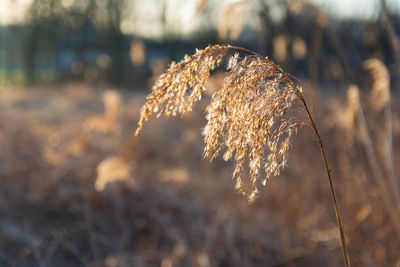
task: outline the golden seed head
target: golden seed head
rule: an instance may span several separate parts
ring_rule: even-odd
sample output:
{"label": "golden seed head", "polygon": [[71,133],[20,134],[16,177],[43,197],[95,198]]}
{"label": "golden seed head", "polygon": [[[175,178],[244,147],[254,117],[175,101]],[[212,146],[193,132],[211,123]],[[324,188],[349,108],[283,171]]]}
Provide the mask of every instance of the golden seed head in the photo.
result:
{"label": "golden seed head", "polygon": [[381,111],[384,107],[388,105],[390,101],[390,79],[389,72],[383,62],[375,58],[371,58],[363,62],[363,66],[365,70],[366,70],[370,73],[372,80],[371,92],[369,98],[370,105],[375,112]]}
{"label": "golden seed head", "polygon": [[[258,192],[257,181],[261,170],[264,170],[263,185],[269,177],[279,175],[281,170],[285,167],[288,151],[292,137],[303,124],[297,108],[303,105],[296,105],[304,97],[300,89],[297,88],[280,67],[267,58],[259,56],[246,56],[241,59],[237,53],[230,58],[227,66],[228,70],[222,87],[219,91],[215,92],[207,109],[207,123],[203,131],[205,144],[204,157],[212,160],[222,152],[224,160],[234,159],[236,164],[233,176],[236,180],[236,188],[239,192],[244,193],[242,178],[245,166],[247,165],[253,189],[249,194],[249,201],[253,202]],[[192,57],[186,57],[182,62],[172,65],[168,71],[159,78],[141,111],[141,116],[136,134],[141,130],[144,121],[156,110],[167,116],[174,116],[178,113],[182,114],[191,110],[193,104],[199,100],[211,70],[220,64],[222,59],[232,47],[215,45],[198,51]]]}

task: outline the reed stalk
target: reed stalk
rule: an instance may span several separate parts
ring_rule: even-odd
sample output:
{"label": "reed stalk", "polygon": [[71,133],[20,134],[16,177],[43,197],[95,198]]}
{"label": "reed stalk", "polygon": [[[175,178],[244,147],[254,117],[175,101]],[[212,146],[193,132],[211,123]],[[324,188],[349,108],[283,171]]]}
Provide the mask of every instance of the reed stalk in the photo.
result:
{"label": "reed stalk", "polygon": [[[331,169],[328,164],[325,151],[323,144],[322,138],[314,118],[313,117],[303,94],[301,99],[312,127],[317,139],[327,175],[328,180],[332,199],[335,213],[340,233],[342,251],[344,259],[345,265],[346,267],[350,267],[350,263],[344,230],[338,204],[336,193],[334,186],[333,180],[331,176]],[[298,87],[290,80],[290,84],[295,88]]]}
{"label": "reed stalk", "polygon": [[[266,177],[262,180],[263,186],[271,176],[278,176],[286,164],[288,150],[290,146],[291,139],[304,124],[299,115],[307,117],[316,136],[324,163],[340,234],[342,251],[346,267],[350,265],[344,230],[330,168],[327,159],[321,136],[315,120],[312,115],[303,92],[280,67],[269,59],[247,49],[228,45],[214,45],[198,51],[193,56],[185,56],[184,60],[178,63],[173,63],[166,73],[159,77],[141,110],[141,115],[135,135],[139,133],[145,121],[155,112],[169,116],[175,116],[192,110],[192,106],[200,99],[210,75],[210,71],[221,64],[222,60],[231,51],[236,52],[228,61],[226,76],[222,88],[213,95],[210,104],[207,108],[207,124],[204,128],[203,133],[206,146],[204,150],[204,157],[212,160],[225,150],[223,156],[224,160],[235,159],[236,167],[233,173],[237,191],[249,197],[249,202],[253,203],[258,193],[258,181],[262,169]],[[245,163],[248,163],[250,180],[252,185],[252,191],[247,193],[243,186],[242,175]],[[248,55],[239,58],[238,51]]]}

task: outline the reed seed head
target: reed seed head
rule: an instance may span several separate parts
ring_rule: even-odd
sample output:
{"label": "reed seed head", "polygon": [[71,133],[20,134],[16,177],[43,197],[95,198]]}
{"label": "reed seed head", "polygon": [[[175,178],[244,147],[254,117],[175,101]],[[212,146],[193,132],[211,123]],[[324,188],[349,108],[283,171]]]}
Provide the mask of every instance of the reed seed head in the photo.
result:
{"label": "reed seed head", "polygon": [[168,70],[157,79],[151,93],[148,95],[146,103],[141,109],[140,120],[135,135],[137,135],[142,128],[144,122],[154,113],[163,114],[167,116],[176,116],[178,112],[182,114],[192,110],[193,104],[200,100],[202,93],[205,89],[206,83],[210,75],[210,71],[220,65],[221,61],[227,50],[224,46],[214,45],[216,46],[209,46],[203,50],[198,50],[193,56],[185,56],[184,60],[178,63],[172,62]]}
{"label": "reed seed head", "polygon": [[358,114],[361,107],[360,101],[360,97],[359,88],[354,84],[350,84],[347,90],[347,101],[346,110],[344,116],[342,115],[344,114],[341,115],[344,120],[344,126],[347,132],[347,145],[350,146],[353,144],[356,133],[356,126]]}
{"label": "reed seed head", "polygon": [[[254,201],[258,191],[257,186],[261,171],[264,170],[264,177],[261,181],[264,186],[268,178],[279,175],[286,163],[288,150],[293,136],[303,124],[303,110],[304,96],[300,90],[280,67],[267,58],[256,55],[241,57],[236,52],[228,61],[226,76],[222,88],[213,94],[210,104],[207,108],[207,123],[203,131],[205,144],[204,157],[212,160],[222,153],[225,160],[235,159],[236,167],[233,173],[233,177],[236,181],[236,189],[243,194],[247,194],[243,188],[242,176],[245,168],[248,168],[253,190],[248,193],[250,202]],[[158,112],[167,116],[174,116],[191,110],[193,104],[199,100],[211,70],[221,64],[222,59],[235,47],[215,45],[198,51],[191,57],[186,56],[182,62],[173,65],[158,79],[141,111],[141,115],[136,134],[138,134],[144,123],[152,113]]]}
{"label": "reed seed head", "polygon": [[372,108],[374,112],[379,112],[390,103],[390,77],[389,72],[384,63],[378,59],[372,58],[363,62],[363,66],[365,70],[367,70],[370,74],[372,82],[371,90],[369,98],[369,103]]}
{"label": "reed seed head", "polygon": [[119,157],[109,157],[100,162],[97,168],[97,178],[95,184],[95,189],[100,192],[105,190],[106,186],[109,184],[117,182],[124,182],[128,181],[131,177],[132,171],[130,165],[123,159]]}

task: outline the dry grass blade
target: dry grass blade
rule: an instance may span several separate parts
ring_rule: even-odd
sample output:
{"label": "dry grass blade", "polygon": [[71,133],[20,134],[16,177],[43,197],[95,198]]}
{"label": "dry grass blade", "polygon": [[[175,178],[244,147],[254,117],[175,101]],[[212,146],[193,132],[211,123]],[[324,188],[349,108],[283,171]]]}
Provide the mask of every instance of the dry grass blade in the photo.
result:
{"label": "dry grass blade", "polygon": [[228,68],[222,89],[215,92],[207,109],[207,124],[204,129],[203,133],[206,146],[203,155],[211,160],[225,150],[223,157],[227,160],[234,158],[236,165],[233,175],[236,180],[236,187],[241,193],[246,194],[242,187],[242,180],[241,175],[247,161],[253,190],[249,194],[249,203],[254,202],[257,192],[257,178],[263,165],[265,173],[264,184],[269,177],[278,175],[285,165],[291,138],[303,124],[302,118],[308,118],[317,138],[323,159],[329,183],[342,243],[342,248],[346,266],[350,265],[344,233],[332,179],[319,130],[308,106],[306,99],[301,90],[280,67],[269,59],[261,56],[249,50],[238,47],[214,45],[198,51],[192,57],[186,56],[182,62],[172,65],[164,75],[160,76],[141,111],[141,115],[136,133],[137,135],[145,122],[152,113],[159,111],[167,116],[182,114],[191,110],[193,104],[199,100],[211,70],[220,64],[224,56],[231,50],[240,51],[250,55],[241,58],[237,53],[229,59]]}

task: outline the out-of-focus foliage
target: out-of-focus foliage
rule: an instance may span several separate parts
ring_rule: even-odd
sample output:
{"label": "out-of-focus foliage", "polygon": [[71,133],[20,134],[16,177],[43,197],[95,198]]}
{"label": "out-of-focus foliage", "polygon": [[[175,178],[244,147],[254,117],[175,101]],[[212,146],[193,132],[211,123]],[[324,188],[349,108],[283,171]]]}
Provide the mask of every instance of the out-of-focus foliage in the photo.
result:
{"label": "out-of-focus foliage", "polygon": [[78,29],[84,27],[93,27],[100,30],[113,30],[119,32],[120,30],[121,19],[126,15],[125,9],[127,4],[127,0],[84,0],[80,1],[58,0],[33,0],[28,11],[28,24],[38,24],[60,30],[60,34],[62,34],[63,29]]}
{"label": "out-of-focus foliage", "polygon": [[[253,206],[249,206],[246,198],[234,192],[235,183],[231,178],[234,165],[218,159],[211,164],[200,159],[203,148],[200,129],[205,125],[204,108],[209,102],[205,96],[192,111],[179,119],[152,119],[138,138],[133,136],[133,130],[139,118],[139,109],[145,100],[144,95],[112,91],[101,93],[81,84],[71,84],[55,90],[16,91],[0,94],[0,176],[2,185],[0,189],[0,230],[2,237],[0,244],[0,265],[39,265],[75,266],[90,265],[121,266],[155,266],[171,264],[178,266],[255,266],[259,265],[336,266],[342,264],[338,233],[332,212],[329,191],[313,137],[306,131],[300,132],[288,157],[288,166],[279,179],[270,179]],[[328,157],[331,161],[353,266],[380,266],[398,261],[398,226],[392,223],[383,195],[390,195],[376,184],[364,147],[359,122],[347,111],[344,96],[323,94],[316,109],[320,111],[321,130],[326,139]],[[399,106],[393,105],[393,140],[397,140],[400,134]],[[379,145],[381,128],[368,127],[373,145]],[[399,144],[394,141],[393,158],[399,158]],[[346,124],[353,123],[352,127],[342,127],[342,121],[346,118]],[[351,142],[342,141],[354,132]],[[367,117],[368,126],[374,125],[371,117]],[[97,118],[89,128],[86,122]],[[110,129],[108,117],[113,117]],[[371,114],[366,107],[365,114]]]}
{"label": "out-of-focus foliage", "polygon": [[[35,71],[37,68],[37,59],[42,51],[52,51],[56,54],[64,42],[68,42],[73,44],[72,49],[80,50],[82,52],[90,46],[94,39],[89,36],[95,34],[102,40],[96,41],[98,48],[102,47],[113,54],[113,59],[111,71],[111,79],[114,83],[118,83],[121,79],[120,75],[123,63],[122,46],[123,35],[121,31],[120,27],[127,1],[123,0],[87,0],[83,1],[39,0],[33,0],[29,9],[27,25],[29,25],[24,50],[25,73],[28,84],[35,83]],[[74,42],[76,38],[81,39]]]}

